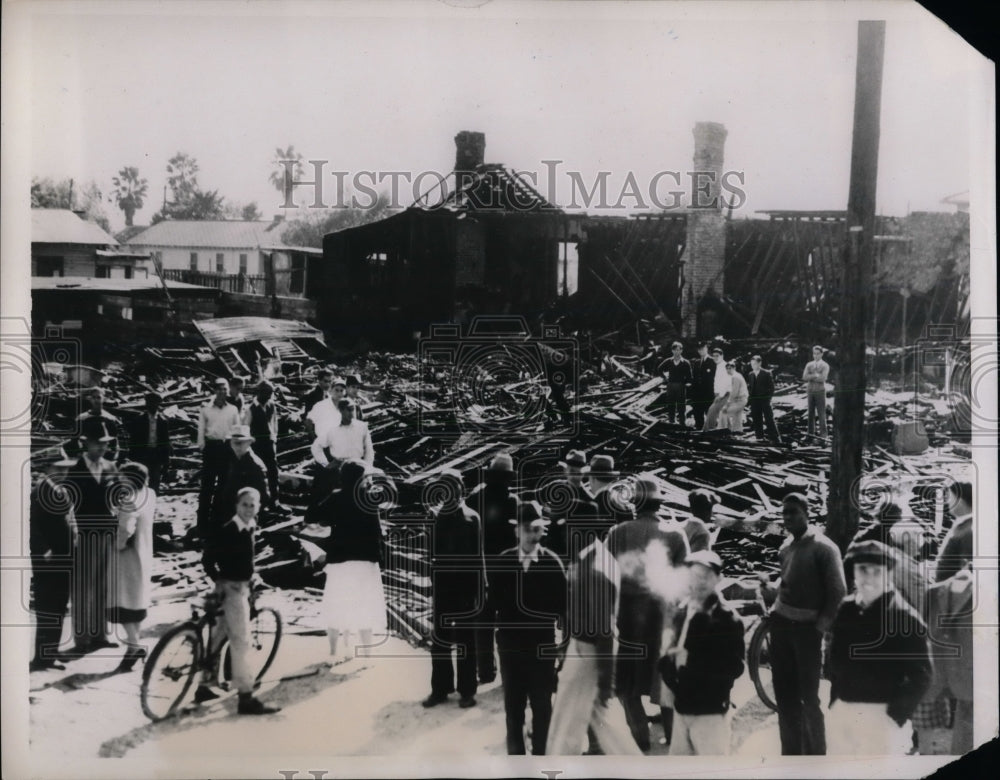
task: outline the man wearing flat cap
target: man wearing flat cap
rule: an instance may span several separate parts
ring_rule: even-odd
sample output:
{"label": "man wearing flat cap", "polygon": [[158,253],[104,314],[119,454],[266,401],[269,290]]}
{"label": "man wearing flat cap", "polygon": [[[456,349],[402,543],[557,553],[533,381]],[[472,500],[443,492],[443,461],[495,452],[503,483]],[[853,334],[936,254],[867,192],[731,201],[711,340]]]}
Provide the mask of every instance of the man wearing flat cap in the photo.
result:
{"label": "man wearing flat cap", "polygon": [[853,568],[856,591],[842,602],[832,626],[827,672],[831,685],[831,704],[827,721],[828,746],[830,755],[905,755],[911,746],[912,729],[908,722],[931,683],[932,667],[926,626],[918,614],[892,587],[891,569],[895,566],[895,550],[878,541],[864,541],[850,546],[844,562]]}
{"label": "man wearing flat cap", "polygon": [[534,501],[519,503],[516,519],[510,524],[515,525],[517,544],[499,554],[490,582],[488,613],[496,620],[498,649],[503,687],[507,734],[507,751],[509,755],[524,755],[526,751],[524,733],[526,705],[530,702],[532,714],[531,735],[533,756],[544,754],[552,710],[552,696],[555,690],[556,626],[564,623],[566,611],[567,583],[564,569],[557,555],[540,544],[549,523],[543,518],[541,505]]}
{"label": "man wearing flat cap", "polygon": [[[432,522],[430,549],[431,557],[432,621],[431,652],[432,660],[431,693],[422,703],[425,709],[443,703],[451,693],[458,690],[462,707],[474,705],[477,685],[476,635],[475,622],[484,611],[486,603],[486,568],[483,553],[483,540],[479,515],[463,503],[465,489],[462,474],[455,469],[445,469],[434,478],[425,495],[431,504],[428,508]],[[457,651],[456,663],[451,662],[453,646]]]}
{"label": "man wearing flat cap", "polygon": [[728,755],[731,741],[730,696],[733,684],[744,671],[744,628],[737,614],[721,598],[717,590],[723,568],[722,560],[713,551],[703,550],[690,554],[686,560],[689,575],[688,598],[674,615],[670,632],[673,642],[658,665],[663,679],[674,695],[674,715],[670,740],[670,755]]}
{"label": "man wearing flat cap", "polygon": [[773,680],[783,755],[824,755],[826,751],[825,725],[819,699],[819,687],[823,634],[829,630],[846,590],[843,566],[839,550],[831,540],[810,525],[807,498],[802,494],[793,492],[784,497],[782,507],[783,524],[789,536],[779,550],[780,576],[776,588],[761,574],[765,587],[777,590],[777,598],[771,610],[771,655]]}

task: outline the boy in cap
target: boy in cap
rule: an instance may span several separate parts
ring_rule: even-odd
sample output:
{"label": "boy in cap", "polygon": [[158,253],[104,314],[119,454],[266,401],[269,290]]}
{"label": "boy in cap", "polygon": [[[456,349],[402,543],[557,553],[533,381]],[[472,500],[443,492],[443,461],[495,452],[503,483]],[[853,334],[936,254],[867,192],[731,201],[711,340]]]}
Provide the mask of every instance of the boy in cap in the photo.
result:
{"label": "boy in cap", "polygon": [[744,627],[738,616],[721,598],[717,590],[723,568],[721,559],[713,551],[703,550],[689,555],[686,561],[689,573],[688,598],[673,617],[671,635],[676,640],[658,664],[663,679],[674,695],[674,715],[670,746],[670,755],[728,755],[731,741],[730,696],[733,684],[744,671]]}
{"label": "boy in cap", "polygon": [[516,518],[510,522],[516,526],[517,545],[501,552],[490,582],[488,614],[496,619],[498,647],[506,716],[508,755],[524,755],[526,751],[524,732],[526,706],[530,700],[532,714],[532,755],[544,754],[552,708],[552,695],[555,690],[556,626],[565,620],[567,583],[564,569],[557,555],[540,544],[549,522],[543,518],[541,505],[533,501],[519,504]]}
{"label": "boy in cap", "polygon": [[912,732],[907,723],[931,683],[932,669],[926,626],[918,614],[893,588],[890,571],[895,563],[895,551],[879,541],[867,541],[850,545],[844,562],[853,567],[856,592],[843,600],[832,626],[827,672],[831,685],[831,702],[827,727],[830,755],[905,755],[910,748]]}
{"label": "boy in cap", "polygon": [[77,463],[60,448],[46,453],[36,461],[45,468],[45,473],[32,491],[30,499],[30,550],[32,565],[33,609],[36,616],[34,656],[30,664],[30,671],[66,668],[57,660],[58,648],[69,601],[72,557],[76,534],[74,511],[69,492],[63,486],[69,468]]}
{"label": "boy in cap", "polygon": [[[826,751],[825,725],[819,699],[822,636],[829,629],[846,592],[843,566],[839,550],[833,542],[809,524],[808,500],[800,493],[790,493],[783,498],[782,519],[789,536],[779,550],[780,579],[777,585],[777,598],[771,610],[771,651],[772,671],[783,755],[824,755]],[[766,588],[775,589],[762,573],[761,578]]]}

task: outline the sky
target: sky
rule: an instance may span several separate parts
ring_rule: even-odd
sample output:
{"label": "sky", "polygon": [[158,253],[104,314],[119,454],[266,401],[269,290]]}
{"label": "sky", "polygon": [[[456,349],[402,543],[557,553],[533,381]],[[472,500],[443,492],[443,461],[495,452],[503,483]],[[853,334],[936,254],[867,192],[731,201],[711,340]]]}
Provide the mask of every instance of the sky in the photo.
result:
{"label": "sky", "polygon": [[[725,169],[742,172],[746,200],[737,217],[765,209],[845,209],[848,189],[858,16],[843,13],[845,4],[814,4],[807,15],[783,2],[753,13],[756,4],[745,3],[718,14],[675,3],[604,5],[477,4],[453,0],[457,8],[436,3],[396,5],[113,4],[95,7],[59,3],[32,17],[29,36],[31,175],[95,181],[109,193],[111,177],[124,165],[135,165],[150,183],[150,196],[134,222],[145,225],[162,200],[166,161],[179,150],[194,156],[200,164],[199,184],[235,202],[255,201],[265,216],[281,213],[281,196],[267,181],[276,147],[292,144],[309,160],[324,160],[324,202],[335,200],[334,170],[363,171],[449,172],[454,166],[454,135],[462,129],[486,133],[486,160],[537,174],[542,192],[565,206],[571,199],[568,171],[577,171],[588,186],[605,170],[613,203],[631,171],[648,201],[648,183],[657,172],[691,170],[694,123],[712,120],[726,125]],[[979,56],[945,26],[915,6],[909,19],[889,19],[886,31],[878,192],[879,213],[897,215],[920,210],[954,210],[940,199],[970,187],[969,128],[974,88],[969,67]],[[554,194],[547,185],[545,160],[559,160]],[[104,206],[114,228],[124,225],[123,214],[111,203]],[[399,200],[411,201],[412,186],[402,182]],[[310,204],[314,191],[305,189],[296,198]]]}

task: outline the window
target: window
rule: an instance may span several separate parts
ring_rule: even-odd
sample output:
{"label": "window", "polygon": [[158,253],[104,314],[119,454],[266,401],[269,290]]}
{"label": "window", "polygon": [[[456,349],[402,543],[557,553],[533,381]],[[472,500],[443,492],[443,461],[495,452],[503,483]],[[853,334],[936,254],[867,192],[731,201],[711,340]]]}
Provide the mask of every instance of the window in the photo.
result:
{"label": "window", "polygon": [[107,266],[97,266],[95,273],[95,278],[110,278],[110,268]]}
{"label": "window", "polygon": [[124,268],[124,278],[128,279],[132,279],[133,277],[133,268],[129,267],[125,267],[127,268]]}
{"label": "window", "polygon": [[244,275],[247,273],[248,265],[248,255],[242,252],[239,256],[239,273]]}
{"label": "window", "polygon": [[292,294],[303,294],[305,287],[305,256],[298,254],[293,254],[291,258],[291,271],[289,285],[289,292]]}
{"label": "window", "polygon": [[198,271],[198,253],[193,251],[190,255],[190,270],[194,271]]}
{"label": "window", "polygon": [[221,274],[225,272],[225,260],[224,253],[216,253],[216,272]]}
{"label": "window", "polygon": [[559,242],[558,271],[558,294],[563,295],[572,295],[578,290],[578,248],[576,242]]}

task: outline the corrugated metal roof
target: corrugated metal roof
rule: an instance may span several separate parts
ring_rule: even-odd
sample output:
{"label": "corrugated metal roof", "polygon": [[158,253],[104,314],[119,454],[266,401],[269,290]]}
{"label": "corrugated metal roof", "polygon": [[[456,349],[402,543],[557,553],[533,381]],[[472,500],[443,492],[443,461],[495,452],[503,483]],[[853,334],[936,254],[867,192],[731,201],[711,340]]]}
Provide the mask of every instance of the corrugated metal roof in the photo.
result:
{"label": "corrugated metal roof", "polygon": [[301,321],[268,318],[264,317],[229,317],[209,320],[200,320],[193,323],[209,345],[214,350],[249,341],[274,340],[285,340],[303,338],[314,338],[323,342],[322,331]]}
{"label": "corrugated metal roof", "polygon": [[[71,276],[63,277],[44,277],[32,276],[31,281],[32,290],[53,290],[57,289],[117,292],[128,292],[142,290],[162,288],[160,280],[155,277],[143,279],[76,277]],[[168,289],[189,290],[201,290],[214,293],[218,291],[214,288],[174,281],[167,281]]]}
{"label": "corrugated metal roof", "polygon": [[244,249],[254,249],[266,246],[273,247],[281,245],[281,235],[288,226],[285,222],[224,220],[218,221],[182,221],[166,220],[153,225],[130,238],[126,245],[133,247],[202,247]]}
{"label": "corrugated metal roof", "polygon": [[97,224],[82,219],[72,211],[65,209],[48,209],[32,208],[31,213],[31,243],[99,245],[104,246],[118,246],[117,241]]}

